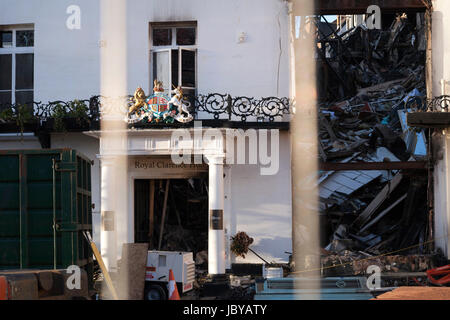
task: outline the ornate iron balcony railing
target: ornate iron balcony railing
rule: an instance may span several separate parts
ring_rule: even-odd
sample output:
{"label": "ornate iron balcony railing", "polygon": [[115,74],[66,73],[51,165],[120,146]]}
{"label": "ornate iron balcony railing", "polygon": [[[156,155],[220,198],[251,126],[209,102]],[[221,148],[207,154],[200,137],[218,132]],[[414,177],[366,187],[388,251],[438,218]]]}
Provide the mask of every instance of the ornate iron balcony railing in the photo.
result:
{"label": "ornate iron balcony railing", "polygon": [[442,95],[436,97],[432,99],[427,103],[427,107],[425,111],[430,112],[449,112],[450,102],[450,96],[446,95]]}
{"label": "ornate iron balcony railing", "polygon": [[[187,96],[183,98],[183,102],[189,106],[190,112],[194,115],[194,119],[200,120],[207,115],[211,115],[215,120],[234,120],[246,122],[249,118],[253,117],[253,121],[268,122],[273,122],[277,119],[282,120],[284,116],[290,113],[291,102],[289,98],[269,97],[258,99],[243,96],[233,97],[228,94],[212,93],[207,95]],[[0,105],[0,124],[8,121],[8,119],[20,116],[21,112],[29,120],[40,121],[40,122],[58,118],[80,118],[89,121],[99,121],[103,115],[112,111],[117,111],[125,117],[132,103],[132,96],[128,96],[114,99],[97,95],[89,99],[68,101],[53,101],[46,103],[38,102],[28,103],[24,105],[10,104],[6,104]]]}
{"label": "ornate iron balcony railing", "polygon": [[416,96],[408,98],[404,107],[406,109],[411,109],[412,112],[450,112],[450,96],[446,95],[440,95],[442,96],[437,96],[431,99],[427,99],[424,97],[420,97]]}

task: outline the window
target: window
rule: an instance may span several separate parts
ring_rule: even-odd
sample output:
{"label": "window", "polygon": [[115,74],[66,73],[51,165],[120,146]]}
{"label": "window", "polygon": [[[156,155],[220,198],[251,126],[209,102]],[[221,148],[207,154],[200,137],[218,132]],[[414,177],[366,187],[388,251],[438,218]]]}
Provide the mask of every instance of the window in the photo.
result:
{"label": "window", "polygon": [[153,80],[157,79],[163,83],[164,91],[169,95],[173,87],[181,86],[183,90],[184,95],[193,97],[196,93],[196,61],[197,57],[196,52],[196,38],[197,36],[196,23],[188,23],[172,24],[160,23],[158,24],[151,24],[150,31],[151,50],[150,54],[151,84],[153,84]]}
{"label": "window", "polygon": [[159,260],[158,263],[158,267],[166,267],[167,263],[166,262],[166,255],[159,255],[158,260]]}
{"label": "window", "polygon": [[18,104],[26,104],[34,101],[34,31],[32,26],[18,27],[4,27],[0,26],[0,107],[5,105],[17,103]]}

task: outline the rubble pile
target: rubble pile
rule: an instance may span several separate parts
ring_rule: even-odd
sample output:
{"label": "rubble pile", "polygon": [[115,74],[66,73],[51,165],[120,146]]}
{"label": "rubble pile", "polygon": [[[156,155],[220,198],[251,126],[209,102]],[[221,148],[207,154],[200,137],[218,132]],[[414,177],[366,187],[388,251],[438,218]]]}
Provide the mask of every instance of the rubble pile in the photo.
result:
{"label": "rubble pile", "polygon": [[319,85],[321,96],[325,101],[342,101],[349,97],[359,96],[365,98],[376,98],[382,93],[386,94],[385,99],[393,95],[400,90],[410,91],[415,88],[421,89],[424,83],[424,67],[426,44],[424,15],[419,13],[410,15],[402,14],[397,16],[388,28],[382,29],[369,29],[363,24],[346,31],[345,27],[339,30],[331,32],[335,27],[328,23],[329,31],[325,33],[326,27],[318,28],[318,36],[319,50],[317,51],[319,71]]}
{"label": "rubble pile", "polygon": [[369,266],[375,265],[379,267],[382,273],[401,272],[407,273],[420,272],[424,272],[435,267],[439,263],[433,255],[396,255],[376,257],[371,257],[363,253],[353,252],[345,250],[340,254],[330,254],[322,259],[321,264],[321,268],[325,276],[352,276],[365,275]]}
{"label": "rubble pile", "polygon": [[[161,250],[174,251],[182,251],[193,252],[194,259],[198,253],[202,252],[207,249],[207,232],[208,214],[207,179],[202,178],[184,180],[172,179],[169,186],[166,207],[166,212],[161,244]],[[157,246],[161,228],[162,213],[164,210],[164,183],[157,188],[155,200],[155,223],[156,227],[154,231],[155,234],[152,248]]]}
{"label": "rubble pile", "polygon": [[[372,162],[423,161],[427,159],[427,140],[425,131],[416,131],[406,125],[406,112],[424,108],[426,95],[424,75],[425,55],[425,32],[423,14],[409,16],[403,14],[396,17],[388,29],[380,30],[369,30],[362,25],[342,33],[338,30],[319,40],[321,44],[318,48],[320,93],[322,99],[319,105],[319,155],[322,162]],[[412,247],[397,254],[422,254],[430,252],[431,246],[427,244],[417,245],[430,239],[430,222],[427,202],[428,186],[427,172],[396,170],[366,170],[362,171],[321,171],[319,179],[321,221],[323,237],[321,243],[327,253],[358,252],[366,257]]]}

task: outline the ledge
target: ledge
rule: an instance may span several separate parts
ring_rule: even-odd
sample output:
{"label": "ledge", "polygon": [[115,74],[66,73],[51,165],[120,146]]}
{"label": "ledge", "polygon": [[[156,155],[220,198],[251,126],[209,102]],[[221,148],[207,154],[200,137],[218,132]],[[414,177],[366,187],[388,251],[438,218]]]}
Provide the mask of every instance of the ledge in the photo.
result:
{"label": "ledge", "polygon": [[168,129],[185,128],[193,128],[195,121],[201,122],[203,128],[219,128],[242,129],[270,129],[289,130],[290,125],[289,122],[274,121],[272,122],[249,122],[211,119],[203,120],[199,119],[195,119],[194,121],[187,123],[177,123],[169,124],[165,123],[147,124],[139,124],[129,125],[129,128],[142,129],[163,129],[170,128]]}
{"label": "ledge", "polygon": [[450,127],[450,112],[412,112],[406,114],[407,125],[411,127],[432,128],[443,128]]}
{"label": "ledge", "polygon": [[343,14],[362,14],[367,12],[367,8],[371,5],[378,5],[380,8],[382,13],[392,13],[412,11],[425,11],[426,7],[421,0],[318,0],[315,9],[316,14],[330,15]]}

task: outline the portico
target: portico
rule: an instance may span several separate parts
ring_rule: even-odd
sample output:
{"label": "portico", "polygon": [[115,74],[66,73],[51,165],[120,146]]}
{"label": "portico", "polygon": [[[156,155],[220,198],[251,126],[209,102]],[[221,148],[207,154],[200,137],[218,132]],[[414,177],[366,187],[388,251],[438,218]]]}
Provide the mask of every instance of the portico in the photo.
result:
{"label": "portico", "polygon": [[[101,252],[108,267],[113,270],[117,268],[116,260],[120,257],[122,244],[128,242],[134,242],[134,197],[130,196],[126,197],[127,207],[127,214],[122,214],[116,210],[120,203],[119,199],[126,193],[134,195],[134,179],[187,179],[195,176],[200,173],[208,173],[209,188],[208,193],[208,271],[210,275],[224,274],[229,262],[229,255],[226,255],[226,222],[228,218],[224,203],[224,165],[225,153],[221,130],[217,129],[213,132],[207,130],[189,129],[146,129],[142,130],[128,130],[121,132],[91,132],[87,134],[100,138],[100,153],[98,157],[101,162],[101,208],[102,216],[101,239]],[[118,159],[126,159],[126,181],[121,181],[115,168]],[[127,191],[121,190],[126,186]],[[179,140],[180,135],[184,138]]]}

